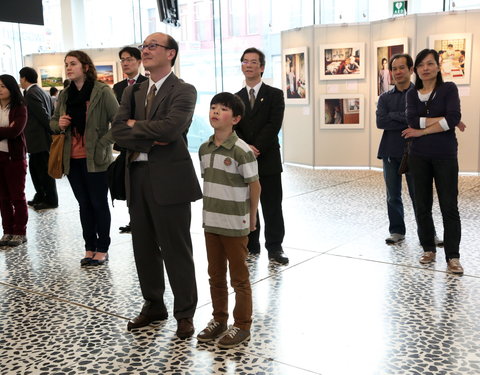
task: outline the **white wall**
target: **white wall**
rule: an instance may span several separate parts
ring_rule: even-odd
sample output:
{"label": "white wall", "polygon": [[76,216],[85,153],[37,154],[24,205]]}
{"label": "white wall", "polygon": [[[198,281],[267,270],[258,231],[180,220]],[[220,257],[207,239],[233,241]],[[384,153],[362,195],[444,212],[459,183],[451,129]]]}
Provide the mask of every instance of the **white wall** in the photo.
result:
{"label": "white wall", "polygon": [[[119,59],[118,53],[122,47],[117,48],[95,49],[81,49],[90,56],[94,64],[113,64],[114,68],[114,72],[115,82],[122,79],[123,76],[120,64],[118,63]],[[62,71],[65,79],[64,66],[64,59],[67,52],[57,52],[59,53],[43,54],[33,54],[24,56],[24,65],[32,67],[38,71],[36,72],[40,75],[39,68],[47,66],[58,66],[62,67]],[[50,88],[46,88],[47,92]]]}
{"label": "white wall", "polygon": [[[316,167],[331,166],[381,167],[381,163],[376,157],[382,132],[376,128],[375,118],[376,102],[376,71],[374,64],[373,44],[377,41],[405,37],[409,38],[409,52],[413,57],[421,50],[428,47],[428,35],[454,33],[472,33],[472,64],[470,85],[459,85],[462,109],[462,120],[468,125],[465,133],[456,132],[459,143],[459,163],[461,172],[480,172],[480,131],[478,126],[480,118],[480,69],[474,69],[480,66],[480,29],[476,26],[480,24],[480,11],[475,11],[413,15],[369,23],[344,25],[314,26],[282,32],[282,49],[307,46],[309,53],[309,72],[310,100],[308,106],[286,105],[284,125],[284,161]],[[342,81],[319,81],[319,52],[321,44],[341,43],[342,42],[366,42],[366,79]],[[364,129],[346,130],[320,129],[319,125],[320,113],[319,96],[334,91],[341,93],[356,93],[365,95]]]}
{"label": "white wall", "polygon": [[[282,32],[282,50],[302,46],[309,46],[308,53],[308,62],[310,73],[309,78],[310,96],[308,105],[286,105],[285,117],[283,125],[283,154],[284,160],[293,163],[308,165],[314,165],[314,147],[315,143],[314,130],[314,108],[313,104],[314,100],[314,93],[312,89],[312,66],[315,66],[314,49],[314,26],[297,29],[286,32]],[[285,64],[282,59],[282,66]]]}
{"label": "white wall", "polygon": [[315,31],[315,58],[317,62],[314,66],[315,109],[316,119],[314,127],[315,131],[315,166],[370,166],[369,153],[370,114],[364,110],[364,129],[320,129],[320,96],[327,94],[363,94],[365,98],[364,104],[366,109],[371,105],[369,95],[369,75],[366,71],[366,78],[351,80],[338,80],[320,81],[320,44],[333,44],[345,42],[365,42],[365,67],[370,66],[370,46],[368,42],[370,35],[370,27],[369,23],[339,26],[316,26]]}

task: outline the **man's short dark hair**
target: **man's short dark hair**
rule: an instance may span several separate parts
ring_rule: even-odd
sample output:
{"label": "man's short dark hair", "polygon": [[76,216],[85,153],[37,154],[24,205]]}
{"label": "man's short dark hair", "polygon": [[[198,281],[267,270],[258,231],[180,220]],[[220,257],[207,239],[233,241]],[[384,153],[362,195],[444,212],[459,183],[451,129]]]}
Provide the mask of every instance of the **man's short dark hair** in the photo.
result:
{"label": "man's short dark hair", "polygon": [[56,95],[56,94],[58,91],[59,90],[55,87],[51,87],[49,91],[51,96]]}
{"label": "man's short dark hair", "polygon": [[126,46],[122,48],[119,53],[119,57],[121,60],[122,56],[121,55],[125,52],[129,54],[129,55],[133,57],[137,60],[141,60],[141,54],[139,49],[135,47],[127,46]]}
{"label": "man's short dark hair", "polygon": [[244,55],[248,53],[253,53],[258,54],[260,66],[264,67],[265,65],[265,54],[261,51],[258,49],[254,47],[249,47],[251,48],[248,48],[244,51],[240,60],[242,63],[244,59]]}
{"label": "man's short dark hair", "polygon": [[222,92],[215,95],[211,100],[210,105],[219,104],[231,109],[234,117],[239,116],[244,117],[245,106],[241,98],[237,95],[227,92]]}
{"label": "man's short dark hair", "polygon": [[38,81],[38,75],[34,68],[28,67],[23,67],[19,72],[20,78],[25,78],[27,82],[32,83],[37,83]]}
{"label": "man's short dark hair", "polygon": [[391,72],[392,71],[392,67],[393,61],[402,57],[406,59],[406,61],[408,69],[412,68],[414,63],[412,58],[409,54],[403,53],[405,54],[396,54],[391,57],[388,64],[388,68]]}

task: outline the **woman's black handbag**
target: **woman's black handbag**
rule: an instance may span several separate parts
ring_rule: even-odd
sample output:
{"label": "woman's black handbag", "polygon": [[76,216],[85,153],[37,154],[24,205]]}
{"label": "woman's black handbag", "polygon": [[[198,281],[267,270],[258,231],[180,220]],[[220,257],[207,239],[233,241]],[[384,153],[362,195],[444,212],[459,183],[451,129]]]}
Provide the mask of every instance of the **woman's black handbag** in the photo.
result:
{"label": "woman's black handbag", "polygon": [[125,176],[126,160],[126,150],[122,150],[116,158],[110,165],[107,170],[109,188],[112,201],[116,199],[117,200],[126,200]]}

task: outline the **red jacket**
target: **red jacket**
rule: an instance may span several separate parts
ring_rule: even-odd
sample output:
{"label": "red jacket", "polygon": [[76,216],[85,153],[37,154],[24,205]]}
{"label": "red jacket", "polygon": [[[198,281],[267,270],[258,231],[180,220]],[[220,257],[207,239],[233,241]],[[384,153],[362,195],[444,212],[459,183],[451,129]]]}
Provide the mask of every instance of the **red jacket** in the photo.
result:
{"label": "red jacket", "polygon": [[26,159],[26,142],[24,132],[27,120],[27,109],[25,105],[21,105],[10,110],[9,115],[9,123],[15,122],[13,126],[4,127],[0,127],[0,140],[8,139],[8,144],[10,160],[22,160]]}

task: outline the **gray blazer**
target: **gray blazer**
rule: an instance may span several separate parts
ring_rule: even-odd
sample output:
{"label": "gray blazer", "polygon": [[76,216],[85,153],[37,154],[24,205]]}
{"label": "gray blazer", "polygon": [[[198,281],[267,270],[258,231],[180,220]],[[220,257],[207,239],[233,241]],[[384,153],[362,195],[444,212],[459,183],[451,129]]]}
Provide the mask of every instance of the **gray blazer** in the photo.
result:
{"label": "gray blazer", "polygon": [[50,119],[53,112],[53,104],[49,95],[37,85],[32,85],[26,92],[25,99],[27,104],[28,116],[26,127],[24,132],[26,139],[28,153],[36,153],[50,150],[51,138]]}
{"label": "gray blazer", "polygon": [[[198,182],[193,164],[183,134],[186,133],[191,123],[196,102],[196,89],[171,73],[161,87],[155,98],[151,111],[147,116],[145,112],[145,103],[149,81],[142,82],[139,89],[134,93],[135,103],[135,112],[134,117],[136,121],[134,127],[130,127],[125,123],[131,116],[131,98],[133,86],[127,87],[124,93],[122,103],[112,123],[112,134],[115,141],[119,146],[127,149],[127,164],[131,152],[143,152],[148,154],[148,164],[151,181],[154,187],[154,197],[159,205],[168,205],[192,202],[202,197],[202,193]],[[129,170],[127,166],[126,181],[127,204],[130,202],[130,183]],[[167,142],[168,146],[154,145],[154,141]]]}

